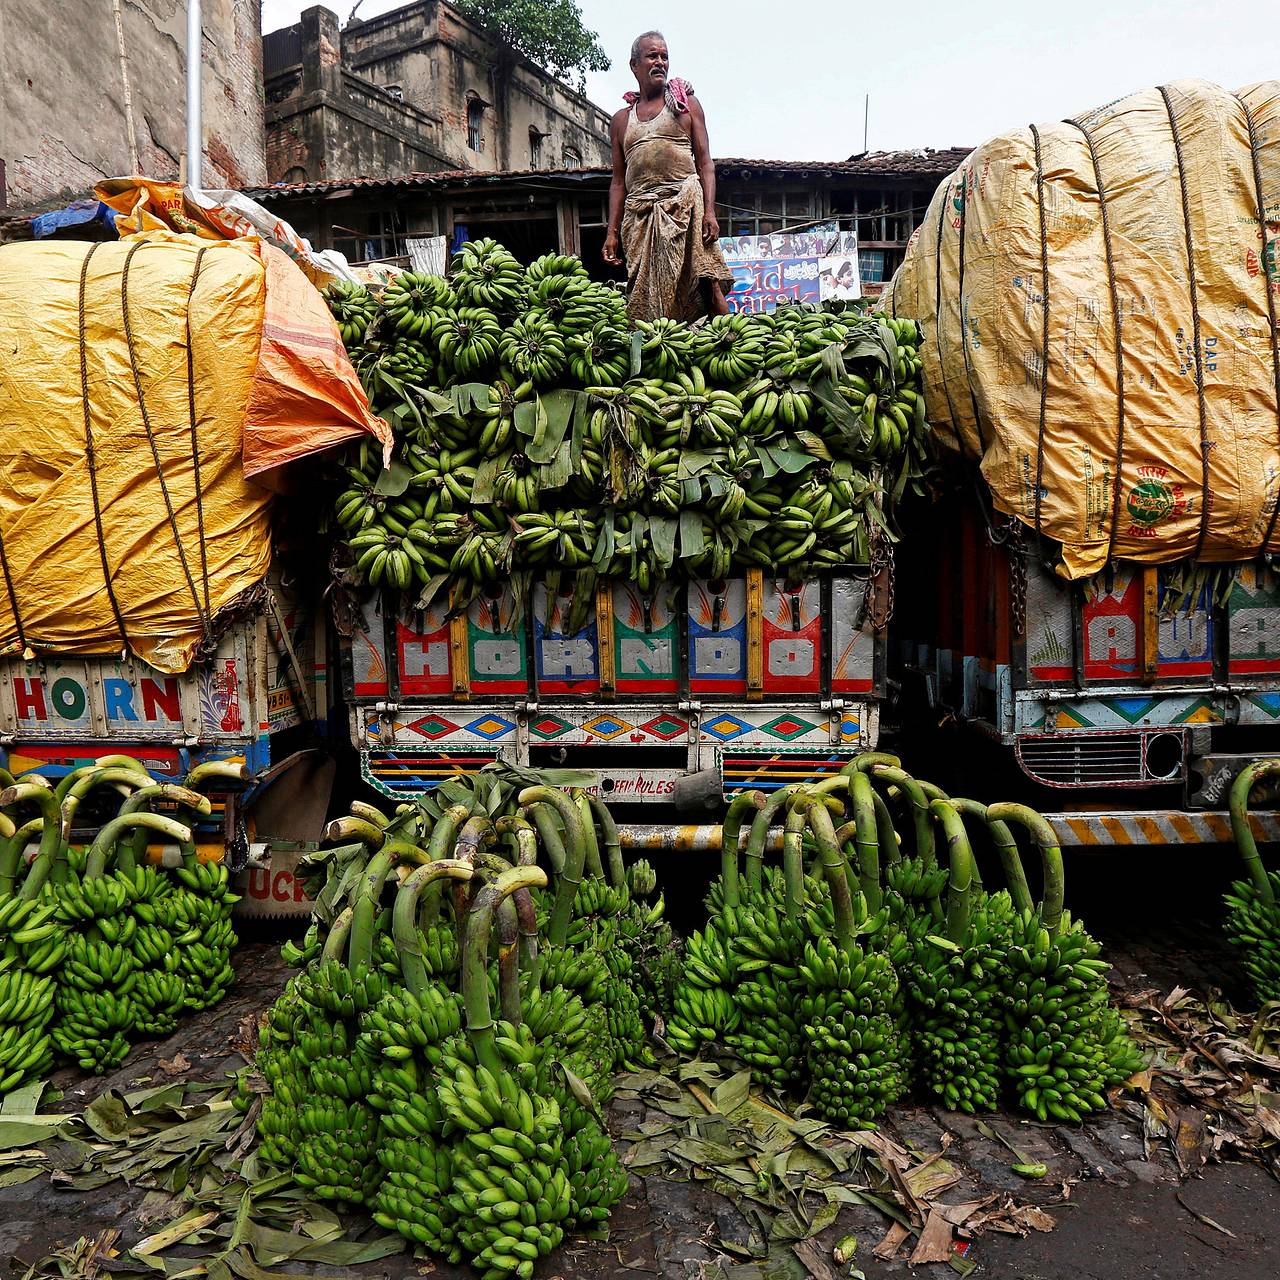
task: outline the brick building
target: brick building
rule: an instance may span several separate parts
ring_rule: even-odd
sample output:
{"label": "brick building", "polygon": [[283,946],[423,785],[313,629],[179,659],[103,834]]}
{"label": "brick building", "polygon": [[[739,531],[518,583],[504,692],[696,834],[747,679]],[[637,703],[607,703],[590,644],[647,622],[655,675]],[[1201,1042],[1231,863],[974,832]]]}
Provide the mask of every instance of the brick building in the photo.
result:
{"label": "brick building", "polygon": [[340,29],[336,14],[317,6],[305,11],[298,22],[263,37],[266,108],[266,156],[269,181],[297,183],[356,178],[389,178],[402,173],[461,169],[491,171],[591,166],[609,161],[608,115],[579,93],[524,58],[498,46],[483,30],[439,0],[423,0]]}
{"label": "brick building", "polygon": [[[116,7],[104,0],[4,0],[0,5],[0,209],[36,210],[87,194],[101,178],[140,172],[156,178],[177,178],[185,144],[185,5],[168,0],[134,0]],[[205,133],[205,185],[238,187],[268,180],[264,162],[260,0],[203,0],[203,118]]]}
{"label": "brick building", "polygon": [[[403,173],[397,176],[283,184],[249,191],[320,248],[337,248],[353,262],[385,260],[408,266],[412,242],[419,237],[446,236],[452,245],[466,238],[492,234],[526,261],[545,251],[580,253],[594,275],[602,279],[618,274],[601,262],[611,170],[603,162],[590,167],[481,173],[465,170]],[[772,161],[734,158],[717,160],[718,215],[723,235],[765,235],[831,221],[858,234],[861,271],[869,293],[889,279],[939,182],[960,165],[968,148],[875,152],[836,162]]]}

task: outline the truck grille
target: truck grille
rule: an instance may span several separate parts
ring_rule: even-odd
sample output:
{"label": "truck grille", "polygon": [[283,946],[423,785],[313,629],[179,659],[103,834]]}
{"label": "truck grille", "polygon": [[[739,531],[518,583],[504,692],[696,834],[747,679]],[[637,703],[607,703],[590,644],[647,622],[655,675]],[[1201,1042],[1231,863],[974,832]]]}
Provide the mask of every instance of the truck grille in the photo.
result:
{"label": "truck grille", "polygon": [[1015,749],[1019,764],[1025,773],[1036,781],[1053,788],[1083,788],[1100,786],[1145,787],[1180,782],[1186,775],[1185,736],[1179,731],[1159,730],[1154,732],[1084,733],[1071,732],[1027,737],[1019,740]]}

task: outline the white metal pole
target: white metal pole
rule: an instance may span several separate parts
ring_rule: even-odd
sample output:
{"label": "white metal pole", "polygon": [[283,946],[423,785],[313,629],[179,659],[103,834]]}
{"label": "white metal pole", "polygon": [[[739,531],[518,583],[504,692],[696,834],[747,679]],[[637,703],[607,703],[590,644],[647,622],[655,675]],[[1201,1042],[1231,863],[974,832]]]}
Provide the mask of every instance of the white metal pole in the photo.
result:
{"label": "white metal pole", "polygon": [[201,0],[187,0],[186,66],[187,156],[187,184],[197,189],[202,188],[203,176],[202,83],[202,25]]}

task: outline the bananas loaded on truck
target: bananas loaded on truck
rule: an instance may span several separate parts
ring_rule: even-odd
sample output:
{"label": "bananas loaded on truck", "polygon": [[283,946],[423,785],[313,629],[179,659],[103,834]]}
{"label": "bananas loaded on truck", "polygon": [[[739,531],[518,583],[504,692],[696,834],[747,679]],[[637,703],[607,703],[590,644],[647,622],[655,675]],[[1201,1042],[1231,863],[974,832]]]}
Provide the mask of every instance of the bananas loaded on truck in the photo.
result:
{"label": "bananas loaded on truck", "polygon": [[551,253],[523,268],[503,246],[486,239],[461,247],[449,278],[405,272],[376,294],[355,283],[329,286],[328,301],[374,407],[396,430],[395,462],[384,471],[374,448],[353,449],[345,460],[334,508],[352,579],[416,593],[425,603],[448,585],[474,594],[481,584],[537,571],[559,570],[627,579],[647,591],[674,570],[713,578],[750,565],[795,575],[836,564],[869,564],[874,544],[890,539],[895,503],[926,465],[926,434],[916,322],[878,314],[790,305],[767,315],[720,315],[696,327],[663,318],[629,329],[623,296],[613,287],[590,280],[578,258]]}

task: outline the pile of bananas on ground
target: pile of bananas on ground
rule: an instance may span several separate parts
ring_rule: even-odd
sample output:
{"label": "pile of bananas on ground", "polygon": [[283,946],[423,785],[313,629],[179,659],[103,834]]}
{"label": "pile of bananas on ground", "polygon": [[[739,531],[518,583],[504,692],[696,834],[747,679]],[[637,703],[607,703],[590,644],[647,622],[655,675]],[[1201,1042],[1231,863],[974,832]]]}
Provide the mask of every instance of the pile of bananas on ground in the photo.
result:
{"label": "pile of bananas on ground", "polygon": [[1233,832],[1247,875],[1245,879],[1234,882],[1225,898],[1227,936],[1239,953],[1241,966],[1249,982],[1254,1000],[1260,1005],[1280,999],[1280,872],[1267,870],[1261,860],[1248,815],[1248,806],[1254,788],[1280,776],[1280,761],[1272,759],[1252,763],[1243,769],[1233,784],[1229,803]]}
{"label": "pile of bananas on ground", "polygon": [[[738,796],[726,819],[721,875],[708,895],[708,924],[689,938],[665,1038],[685,1054],[719,1041],[746,1062],[758,1084],[807,1101],[820,1116],[848,1127],[869,1126],[912,1085],[949,1108],[975,1112],[995,1109],[1006,1094],[1041,1119],[1074,1121],[1106,1104],[1105,1091],[1129,1078],[1144,1062],[1109,999],[1099,945],[1063,909],[1062,859],[1049,824],[1026,807],[949,798],[936,787],[911,777],[893,757],[866,752],[837,776],[818,783]],[[969,830],[980,831],[999,857],[1008,887],[989,892],[981,885]],[[1045,895],[1033,903],[1015,830],[1028,834],[1040,856]],[[771,830],[782,824],[782,866],[763,865]],[[949,866],[938,865],[937,847],[948,850]],[[740,833],[751,818],[744,850]]]}
{"label": "pile of bananas on ground", "polygon": [[330,289],[329,304],[374,406],[396,429],[395,463],[385,472],[375,448],[361,445],[345,461],[334,512],[359,581],[420,593],[427,584],[472,585],[551,568],[625,578],[648,590],[673,571],[715,577],[752,564],[799,574],[814,567],[868,563],[873,542],[887,535],[895,501],[926,465],[926,432],[916,323],[884,315],[790,305],[768,314],[719,316],[695,328],[666,318],[629,327],[622,294],[591,279],[577,258],[550,253],[523,268],[500,244],[487,240],[462,245],[448,278],[406,272],[376,294],[349,284]]}
{"label": "pile of bananas on ground", "polygon": [[319,1197],[367,1207],[381,1225],[452,1261],[471,1260],[486,1276],[527,1278],[570,1230],[602,1224],[627,1182],[596,1112],[617,1061],[638,1051],[638,1003],[600,949],[627,953],[615,926],[654,885],[644,863],[626,870],[608,811],[584,795],[498,774],[389,814],[364,803],[330,826],[331,856],[320,858],[316,880],[322,919],[288,958],[304,962],[267,1018],[256,1063],[260,1085],[243,1076],[238,1101],[245,1110],[261,1092],[259,1156]]}
{"label": "pile of bananas on ground", "polygon": [[[183,1009],[203,1009],[221,1000],[233,978],[229,957],[235,939],[229,916],[236,897],[228,892],[226,868],[197,861],[189,821],[210,814],[210,800],[196,789],[213,778],[244,780],[243,768],[215,763],[195,767],[183,786],[154,783],[138,761],[120,755],[66,774],[55,788],[39,775],[1,778],[0,811],[0,1094],[48,1070],[56,1054],[96,1073],[120,1066],[135,1039],[171,1034]],[[123,794],[117,815],[105,821],[89,847],[70,848],[67,837],[85,801]],[[146,864],[148,840],[175,842],[181,859],[173,871]],[[31,842],[39,842],[33,860],[24,856]],[[156,805],[167,807],[176,817],[153,811]]]}

